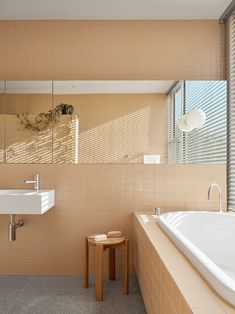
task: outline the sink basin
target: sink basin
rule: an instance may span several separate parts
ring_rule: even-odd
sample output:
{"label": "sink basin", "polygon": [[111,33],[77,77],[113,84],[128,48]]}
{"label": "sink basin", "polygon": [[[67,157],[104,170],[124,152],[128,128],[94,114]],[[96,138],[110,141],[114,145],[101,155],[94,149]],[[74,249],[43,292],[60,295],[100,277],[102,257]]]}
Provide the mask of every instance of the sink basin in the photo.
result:
{"label": "sink basin", "polygon": [[15,189],[7,190],[3,189],[5,190],[0,190],[0,214],[43,214],[48,210],[55,205],[55,190],[27,190]]}

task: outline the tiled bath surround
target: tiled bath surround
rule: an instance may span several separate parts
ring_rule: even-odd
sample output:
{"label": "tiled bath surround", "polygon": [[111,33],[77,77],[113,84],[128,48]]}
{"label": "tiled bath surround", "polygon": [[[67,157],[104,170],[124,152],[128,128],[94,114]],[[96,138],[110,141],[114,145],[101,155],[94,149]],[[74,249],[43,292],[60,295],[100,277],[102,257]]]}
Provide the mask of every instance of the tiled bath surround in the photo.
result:
{"label": "tiled bath surround", "polygon": [[143,229],[135,217],[134,225],[135,231],[135,267],[146,307],[148,314],[171,314],[188,314],[192,313],[189,307],[174,280],[170,275],[159,254],[150,240],[144,229]]}
{"label": "tiled bath surround", "polygon": [[[25,226],[17,231],[17,238],[16,242],[8,243],[7,232],[9,217],[5,215],[0,217],[0,243],[1,249],[0,274],[81,274],[83,269],[84,255],[84,236],[91,233],[102,233],[112,230],[121,230],[130,238],[130,270],[133,274],[133,236],[132,215],[133,211],[153,212],[154,207],[161,207],[162,211],[177,210],[207,210],[218,209],[218,196],[214,191],[211,202],[207,200],[207,193],[209,185],[213,182],[217,182],[223,187],[223,206],[225,206],[225,165],[148,165],[136,164],[114,165],[110,164],[104,165],[12,165],[0,165],[0,188],[29,188],[23,181],[32,177],[34,173],[39,173],[41,178],[41,188],[51,188],[56,190],[56,206],[43,215],[39,216],[25,216]],[[117,270],[122,271],[121,249],[117,255]],[[91,272],[94,265],[94,259],[91,257]]]}
{"label": "tiled bath surround", "polygon": [[135,268],[144,300],[146,308],[148,314],[188,314],[192,313],[197,314],[235,314],[235,309],[226,302],[221,299],[211,288],[207,283],[168,238],[156,223],[156,219],[149,215],[135,214],[134,221],[135,263]]}

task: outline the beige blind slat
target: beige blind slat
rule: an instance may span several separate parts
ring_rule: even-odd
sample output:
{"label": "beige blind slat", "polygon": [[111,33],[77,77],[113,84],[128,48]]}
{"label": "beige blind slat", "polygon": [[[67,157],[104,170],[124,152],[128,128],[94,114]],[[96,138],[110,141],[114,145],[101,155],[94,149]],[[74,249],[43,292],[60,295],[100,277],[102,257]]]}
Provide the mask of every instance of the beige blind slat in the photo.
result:
{"label": "beige blind slat", "polygon": [[[170,103],[169,116],[174,111],[178,113],[170,117],[171,123],[168,127],[169,140],[172,140],[168,144],[168,161],[171,163],[195,163],[199,164],[216,163],[226,163],[227,153],[227,86],[226,81],[184,81],[180,86],[182,95],[181,108],[176,107],[178,89],[172,90],[170,94]],[[178,121],[184,112],[188,112],[196,108],[201,109],[205,112],[207,120],[202,128],[193,130],[192,132],[186,133],[180,131],[177,126]],[[173,137],[171,128],[174,124],[175,130],[175,138]],[[173,140],[177,141],[178,148],[176,147],[176,143]]]}
{"label": "beige blind slat", "polygon": [[232,15],[228,21],[227,35],[228,43],[228,87],[229,85],[228,92],[228,104],[229,102],[228,111],[228,148],[227,169],[227,188],[228,198],[227,196],[228,208],[230,210],[235,210],[235,193],[234,195],[235,187],[235,128],[235,15]]}

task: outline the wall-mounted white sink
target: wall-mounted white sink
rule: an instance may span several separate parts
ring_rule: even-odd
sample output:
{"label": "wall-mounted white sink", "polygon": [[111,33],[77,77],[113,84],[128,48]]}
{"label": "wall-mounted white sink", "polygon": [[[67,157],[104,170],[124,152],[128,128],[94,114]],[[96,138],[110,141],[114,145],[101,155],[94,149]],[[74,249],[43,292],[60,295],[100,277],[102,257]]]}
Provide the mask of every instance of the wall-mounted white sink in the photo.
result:
{"label": "wall-mounted white sink", "polygon": [[55,205],[55,190],[30,190],[12,189],[7,190],[3,189],[4,190],[0,190],[0,214],[43,214],[48,210]]}

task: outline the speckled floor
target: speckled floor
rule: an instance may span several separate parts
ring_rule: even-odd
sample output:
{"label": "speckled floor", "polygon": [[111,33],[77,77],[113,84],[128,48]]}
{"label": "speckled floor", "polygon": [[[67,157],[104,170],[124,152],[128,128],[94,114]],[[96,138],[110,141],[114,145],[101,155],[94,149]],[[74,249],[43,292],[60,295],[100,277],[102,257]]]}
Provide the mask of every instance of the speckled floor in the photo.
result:
{"label": "speckled floor", "polygon": [[0,276],[0,314],[90,314],[146,314],[144,305],[137,280],[135,276],[130,276],[130,294],[126,296],[122,292],[123,284],[123,277],[118,277],[116,281],[109,281],[106,277],[104,280],[104,302],[95,302],[94,277],[91,277],[90,288],[84,289],[82,285],[82,276],[72,276]]}

